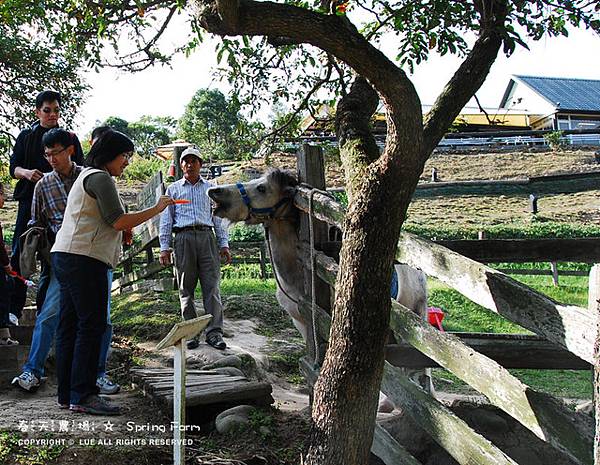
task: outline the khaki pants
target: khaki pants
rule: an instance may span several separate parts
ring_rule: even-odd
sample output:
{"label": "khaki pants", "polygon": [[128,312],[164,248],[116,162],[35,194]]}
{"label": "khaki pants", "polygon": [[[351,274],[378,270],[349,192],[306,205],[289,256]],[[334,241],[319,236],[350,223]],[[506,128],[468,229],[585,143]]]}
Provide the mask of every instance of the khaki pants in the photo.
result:
{"label": "khaki pants", "polygon": [[182,317],[186,320],[198,317],[194,303],[194,291],[199,280],[202,292],[205,313],[213,316],[206,330],[206,334],[216,330],[222,333],[223,319],[223,309],[220,294],[220,261],[219,252],[214,234],[211,230],[190,230],[177,233],[174,240],[175,266],[178,284]]}

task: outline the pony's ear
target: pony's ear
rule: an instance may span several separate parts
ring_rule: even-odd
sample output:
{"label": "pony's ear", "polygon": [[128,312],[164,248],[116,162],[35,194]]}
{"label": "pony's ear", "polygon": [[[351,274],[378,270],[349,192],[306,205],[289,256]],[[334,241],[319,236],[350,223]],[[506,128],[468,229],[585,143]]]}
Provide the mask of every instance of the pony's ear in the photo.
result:
{"label": "pony's ear", "polygon": [[295,196],[296,192],[296,188],[293,186],[288,186],[284,188],[282,192],[283,197],[287,198],[291,198]]}

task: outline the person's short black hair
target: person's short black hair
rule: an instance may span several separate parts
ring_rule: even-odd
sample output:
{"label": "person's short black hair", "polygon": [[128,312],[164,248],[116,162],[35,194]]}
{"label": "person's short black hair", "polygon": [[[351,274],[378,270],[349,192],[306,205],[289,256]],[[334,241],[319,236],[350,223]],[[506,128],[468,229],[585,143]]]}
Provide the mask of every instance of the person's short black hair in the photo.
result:
{"label": "person's short black hair", "polygon": [[0,195],[4,195],[4,187],[2,183],[0,181]]}
{"label": "person's short black hair", "polygon": [[42,139],[42,143],[43,147],[51,148],[57,145],[61,145],[64,149],[70,146],[74,143],[72,134],[64,129],[60,128],[53,128],[48,131],[43,135]]}
{"label": "person's short black hair", "polygon": [[125,134],[111,129],[104,133],[92,146],[86,158],[85,163],[87,167],[102,168],[108,163],[113,160],[118,156],[124,153],[129,153],[134,151],[134,143]]}
{"label": "person's short black hair", "polygon": [[36,97],[35,104],[37,109],[41,108],[45,102],[50,102],[57,101],[61,105],[61,95],[58,91],[46,90],[39,93]]}
{"label": "person's short black hair", "polygon": [[91,140],[94,141],[94,140],[99,138],[104,134],[113,128],[109,127],[111,126],[104,125],[103,126],[99,126],[93,129],[92,133],[91,134]]}

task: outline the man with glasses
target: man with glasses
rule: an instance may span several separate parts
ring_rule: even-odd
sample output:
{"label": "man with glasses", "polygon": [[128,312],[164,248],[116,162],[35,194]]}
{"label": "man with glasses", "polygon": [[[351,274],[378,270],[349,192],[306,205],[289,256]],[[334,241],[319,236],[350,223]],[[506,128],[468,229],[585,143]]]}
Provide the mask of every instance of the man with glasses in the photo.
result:
{"label": "man with glasses", "polygon": [[[20,273],[19,259],[20,251],[18,246],[19,238],[25,231],[31,215],[31,204],[35,185],[45,174],[53,169],[44,156],[44,148],[42,144],[42,136],[51,129],[58,126],[61,100],[61,94],[54,91],[46,90],[37,95],[35,103],[35,114],[38,120],[29,127],[21,131],[16,140],[10,160],[9,170],[12,177],[18,180],[13,195],[14,199],[18,201],[18,211],[14,231],[11,262],[12,269]],[[26,286],[21,282],[15,279],[15,284],[11,299],[10,312],[20,318],[25,302],[26,296]],[[38,288],[38,294],[36,300],[39,312],[42,306],[48,284],[48,272],[43,265]],[[79,165],[83,165],[83,153],[80,142],[75,134],[70,133],[73,143],[73,151],[72,160]]]}
{"label": "man with glasses", "polygon": [[[67,202],[67,198],[73,184],[81,172],[83,168],[70,160],[76,149],[71,133],[59,128],[54,128],[45,133],[42,139],[45,157],[53,171],[48,173],[36,184],[34,188],[29,226],[43,227],[47,231],[51,244],[62,224]],[[44,365],[56,333],[58,318],[60,287],[53,270],[48,265],[49,279],[47,294],[35,324],[29,356],[22,373],[13,379],[12,384],[30,392],[36,390],[44,373]],[[98,371],[97,384],[101,394],[116,394],[119,390],[119,385],[113,383],[106,377],[105,370],[112,333],[112,327],[109,322],[102,341]]]}

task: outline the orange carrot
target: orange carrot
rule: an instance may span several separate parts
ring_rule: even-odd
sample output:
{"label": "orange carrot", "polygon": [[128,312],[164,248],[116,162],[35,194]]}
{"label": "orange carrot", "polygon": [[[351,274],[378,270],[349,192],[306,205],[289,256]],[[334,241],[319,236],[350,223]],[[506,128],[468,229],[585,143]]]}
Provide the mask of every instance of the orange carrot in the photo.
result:
{"label": "orange carrot", "polygon": [[173,201],[175,202],[173,203],[178,204],[187,204],[191,203],[191,201],[186,199],[178,199]]}

